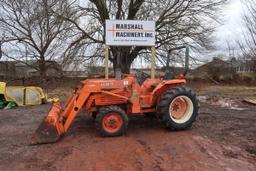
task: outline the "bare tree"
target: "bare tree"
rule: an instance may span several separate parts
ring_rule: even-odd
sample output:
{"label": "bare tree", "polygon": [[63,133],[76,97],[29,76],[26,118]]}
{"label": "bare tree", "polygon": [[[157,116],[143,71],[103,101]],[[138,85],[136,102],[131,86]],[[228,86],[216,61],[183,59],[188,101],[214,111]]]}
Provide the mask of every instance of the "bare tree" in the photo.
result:
{"label": "bare tree", "polygon": [[[0,0],[0,7],[1,11],[0,20],[0,26],[1,30],[4,34],[4,41],[7,45],[11,52],[2,52],[5,57],[11,58],[15,60],[22,60],[24,57],[38,61],[38,65],[33,67],[39,70],[41,75],[45,76],[47,68],[46,62],[49,60],[55,59],[61,56],[62,52],[67,46],[67,40],[71,39],[73,35],[71,33],[72,29],[72,25],[68,22],[61,16],[65,16],[73,19],[72,16],[74,14],[69,7],[71,3],[66,0]],[[56,10],[59,13],[56,16]]]}
{"label": "bare tree", "polygon": [[[244,25],[246,29],[244,33],[243,32],[244,39],[241,41],[239,41],[239,45],[243,53],[243,57],[247,60],[249,60],[256,61],[256,0],[241,0],[241,4],[242,2],[245,7],[245,10],[243,18]],[[256,67],[256,63],[255,61],[255,65]]]}
{"label": "bare tree", "polygon": [[[217,12],[226,0],[216,0],[214,1],[208,0],[148,0],[92,0],[88,1],[82,1],[85,3],[78,6],[72,6],[79,11],[80,20],[75,21],[67,17],[65,18],[75,26],[78,34],[74,42],[69,47],[66,53],[74,53],[74,48],[76,53],[80,53],[78,49],[84,46],[89,47],[91,53],[86,55],[80,54],[84,59],[88,59],[92,57],[97,58],[95,57],[101,58],[103,53],[102,51],[102,47],[105,41],[104,38],[105,19],[152,20],[156,21],[156,32],[157,30],[156,40],[157,56],[159,60],[164,60],[167,49],[186,44],[195,49],[205,48],[207,49],[211,48],[211,34],[214,30],[217,22]],[[110,59],[116,69],[118,52],[121,54],[121,69],[123,73],[129,73],[132,62],[139,56],[147,58],[149,50],[145,47],[116,47],[112,46],[110,49],[111,53]],[[96,49],[93,53],[92,49]]]}

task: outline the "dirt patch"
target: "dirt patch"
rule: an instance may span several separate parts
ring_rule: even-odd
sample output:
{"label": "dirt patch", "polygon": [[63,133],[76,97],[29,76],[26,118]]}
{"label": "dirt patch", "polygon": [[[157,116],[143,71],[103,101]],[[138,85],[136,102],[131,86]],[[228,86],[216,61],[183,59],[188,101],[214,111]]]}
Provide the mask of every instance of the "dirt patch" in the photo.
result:
{"label": "dirt patch", "polygon": [[156,171],[169,170],[255,170],[256,166],[255,164],[256,158],[255,152],[256,146],[256,108],[252,106],[246,106],[247,109],[242,112],[235,110],[213,106],[203,103],[201,106],[199,117],[191,129],[181,132],[170,132],[163,128],[157,119],[148,118],[143,116],[130,118],[128,132],[125,136],[114,138],[102,138],[95,129],[94,121],[90,116],[86,116],[82,113],[76,118],[70,130],[58,143],[34,146],[29,145],[31,135],[46,114],[51,105],[45,105],[30,107],[22,107],[11,110],[4,110],[0,111],[0,170],[107,170],[116,171],[123,170],[152,170]]}
{"label": "dirt patch", "polygon": [[199,102],[204,103],[206,103],[213,106],[224,108],[228,108],[234,110],[242,111],[247,109],[245,105],[244,106],[243,104],[244,108],[240,107],[241,102],[243,102],[243,101],[239,99],[234,99],[226,98],[219,96],[215,96],[217,95],[211,96],[206,95],[202,96],[199,96],[197,97],[199,101]]}

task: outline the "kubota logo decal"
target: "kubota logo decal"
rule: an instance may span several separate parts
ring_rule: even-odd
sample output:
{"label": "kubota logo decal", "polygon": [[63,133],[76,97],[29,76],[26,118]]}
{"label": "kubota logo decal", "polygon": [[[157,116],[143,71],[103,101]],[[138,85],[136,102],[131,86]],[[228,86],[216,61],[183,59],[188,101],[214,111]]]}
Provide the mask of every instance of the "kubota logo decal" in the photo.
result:
{"label": "kubota logo decal", "polygon": [[107,82],[105,83],[101,83],[101,86],[111,86],[115,84],[112,82]]}

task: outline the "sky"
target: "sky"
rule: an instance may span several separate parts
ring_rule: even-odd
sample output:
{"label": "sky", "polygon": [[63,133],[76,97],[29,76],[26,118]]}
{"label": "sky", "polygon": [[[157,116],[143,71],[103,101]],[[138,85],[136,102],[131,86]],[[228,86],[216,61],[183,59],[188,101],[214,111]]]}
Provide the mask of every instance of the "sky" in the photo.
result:
{"label": "sky", "polygon": [[214,35],[216,38],[216,42],[217,50],[211,55],[222,54],[229,55],[228,47],[227,45],[227,41],[235,50],[235,54],[239,53],[239,49],[237,46],[236,41],[239,40],[243,39],[242,35],[245,29],[243,25],[242,17],[244,12],[242,5],[241,0],[230,0],[229,5],[225,6],[223,10],[220,18],[222,21],[222,25],[217,28],[215,33]]}
{"label": "sky", "polygon": [[199,59],[203,61],[208,61],[212,59],[214,57],[219,55],[223,55],[223,54],[228,57],[229,55],[228,47],[227,46],[227,42],[229,42],[231,46],[233,46],[235,50],[235,56],[238,52],[239,54],[239,49],[236,44],[236,40],[240,40],[243,38],[242,35],[244,28],[242,23],[243,9],[241,2],[240,1],[242,0],[229,0],[229,3],[224,7],[223,8],[220,18],[222,21],[222,25],[218,26],[215,33],[214,34],[216,41],[215,39],[215,44],[217,48],[216,50],[209,52],[203,53],[205,54],[200,55]]}

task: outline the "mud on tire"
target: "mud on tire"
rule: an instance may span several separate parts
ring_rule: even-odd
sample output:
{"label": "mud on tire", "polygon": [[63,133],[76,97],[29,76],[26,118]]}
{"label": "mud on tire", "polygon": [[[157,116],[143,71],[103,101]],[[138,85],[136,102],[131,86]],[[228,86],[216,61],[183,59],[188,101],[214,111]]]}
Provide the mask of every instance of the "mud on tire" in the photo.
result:
{"label": "mud on tire", "polygon": [[171,130],[183,130],[189,128],[195,120],[198,114],[198,100],[196,99],[196,95],[189,89],[184,86],[178,86],[170,89],[163,93],[158,100],[157,107],[157,115],[158,117],[164,125],[165,127]]}
{"label": "mud on tire", "polygon": [[96,128],[100,133],[102,136],[107,137],[112,137],[119,136],[123,135],[126,131],[128,126],[128,118],[124,110],[118,106],[110,106],[106,107],[102,107],[99,112],[96,116],[95,125],[96,123]]}

